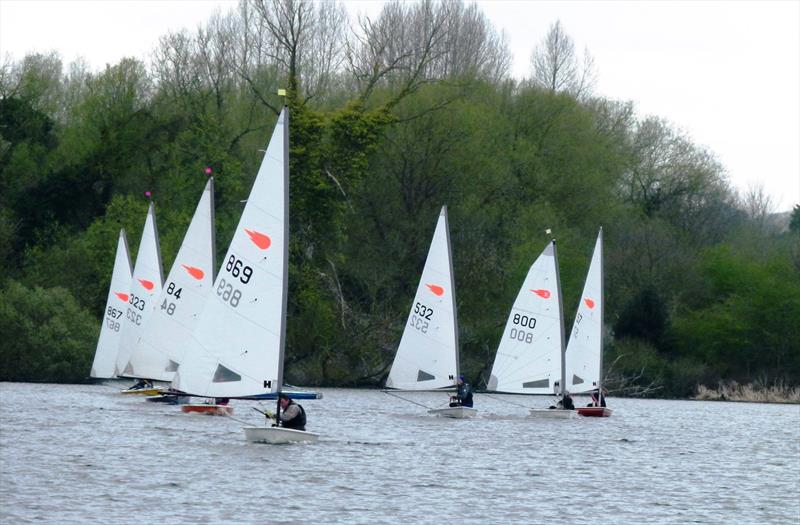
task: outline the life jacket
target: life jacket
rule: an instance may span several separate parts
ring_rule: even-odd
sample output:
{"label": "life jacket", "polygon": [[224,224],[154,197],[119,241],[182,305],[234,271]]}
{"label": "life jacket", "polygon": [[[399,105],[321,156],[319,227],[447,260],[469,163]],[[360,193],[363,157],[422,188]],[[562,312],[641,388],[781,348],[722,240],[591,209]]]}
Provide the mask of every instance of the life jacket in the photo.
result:
{"label": "life jacket", "polygon": [[293,402],[289,403],[298,406],[300,412],[296,417],[289,420],[281,420],[281,427],[288,428],[305,431],[306,419],[306,415],[302,405]]}
{"label": "life jacket", "polygon": [[463,383],[458,386],[458,391],[457,393],[458,401],[461,406],[472,407],[473,405],[473,400],[472,389],[467,383]]}

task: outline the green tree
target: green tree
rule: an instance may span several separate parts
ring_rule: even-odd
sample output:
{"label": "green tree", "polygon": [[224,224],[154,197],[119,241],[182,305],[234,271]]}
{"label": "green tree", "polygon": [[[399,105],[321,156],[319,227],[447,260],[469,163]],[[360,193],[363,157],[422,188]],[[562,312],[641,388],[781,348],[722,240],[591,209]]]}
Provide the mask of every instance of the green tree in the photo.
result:
{"label": "green tree", "polygon": [[98,323],[86,310],[82,309],[68,291],[62,288],[28,288],[14,281],[8,281],[0,291],[0,332],[4,342],[0,350],[0,381],[11,381],[84,382],[88,376],[99,331]]}

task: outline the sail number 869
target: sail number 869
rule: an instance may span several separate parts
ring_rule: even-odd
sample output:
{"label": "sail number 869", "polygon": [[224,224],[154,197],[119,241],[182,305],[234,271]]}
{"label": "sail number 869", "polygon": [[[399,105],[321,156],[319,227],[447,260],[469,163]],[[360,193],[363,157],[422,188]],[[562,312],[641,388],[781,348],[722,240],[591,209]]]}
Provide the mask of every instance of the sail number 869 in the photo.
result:
{"label": "sail number 869", "polygon": [[242,284],[247,284],[252,276],[254,270],[249,266],[244,266],[244,263],[234,255],[232,253],[226,264],[225,268],[233,277],[238,278]]}
{"label": "sail number 869", "polygon": [[223,278],[219,278],[220,281],[216,291],[217,295],[221,297],[223,301],[228,302],[233,307],[237,307],[240,301],[242,295],[241,291],[235,288]]}

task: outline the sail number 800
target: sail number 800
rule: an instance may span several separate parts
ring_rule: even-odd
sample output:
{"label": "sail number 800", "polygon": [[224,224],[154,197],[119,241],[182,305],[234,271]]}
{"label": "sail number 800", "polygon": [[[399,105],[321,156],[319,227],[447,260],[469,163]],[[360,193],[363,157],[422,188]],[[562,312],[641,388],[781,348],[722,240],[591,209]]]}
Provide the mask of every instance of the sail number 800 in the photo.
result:
{"label": "sail number 800", "polygon": [[525,315],[515,314],[512,319],[513,324],[533,329],[536,325],[536,320],[534,317],[530,317]]}

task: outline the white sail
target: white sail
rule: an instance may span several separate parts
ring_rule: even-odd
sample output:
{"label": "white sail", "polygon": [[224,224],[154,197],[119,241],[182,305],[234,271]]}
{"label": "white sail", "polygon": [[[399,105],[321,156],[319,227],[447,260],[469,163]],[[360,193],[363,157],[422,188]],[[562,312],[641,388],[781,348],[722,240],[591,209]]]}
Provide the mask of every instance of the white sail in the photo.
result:
{"label": "white sail", "polygon": [[192,357],[181,364],[173,380],[172,387],[194,395],[209,397],[243,397],[278,391],[282,378],[282,362],[286,291],[288,225],[286,219],[288,200],[287,116],[285,109],[279,117],[255,181],[230,245],[194,331],[187,351]]}
{"label": "white sail", "polygon": [[458,373],[458,350],[455,293],[453,282],[452,265],[446,207],[442,207],[422,275],[396,355],[386,383],[386,387],[404,390],[429,390],[454,386]]}
{"label": "white sail", "polygon": [[563,327],[560,304],[560,289],[554,240],[532,264],[510,312],[497,352],[487,387],[492,391],[531,394],[553,394],[555,386],[560,383],[563,345]]}
{"label": "white sail", "polygon": [[154,310],[142,331],[142,335],[136,343],[129,361],[133,376],[170,382],[179,366],[183,361],[194,328],[213,284],[214,258],[214,191],[213,180],[209,178],[185,236],[160,295],[156,301]]}
{"label": "white sail", "polygon": [[578,393],[596,390],[600,385],[600,379],[602,348],[603,314],[602,263],[602,228],[598,235],[583,291],[566,351],[567,375],[567,389],[572,393]]}
{"label": "white sail", "polygon": [[121,229],[119,235],[112,275],[99,338],[90,374],[94,378],[111,378],[115,376],[116,360],[119,348],[120,334],[129,297],[132,275],[130,254],[124,229]]}
{"label": "white sail", "polygon": [[128,364],[136,343],[142,334],[142,329],[154,310],[156,301],[161,293],[163,282],[163,276],[154,205],[151,201],[138,250],[131,283],[129,290],[129,298],[125,313],[125,320],[121,327],[119,351],[116,361],[116,375],[130,377],[136,376],[136,371]]}

